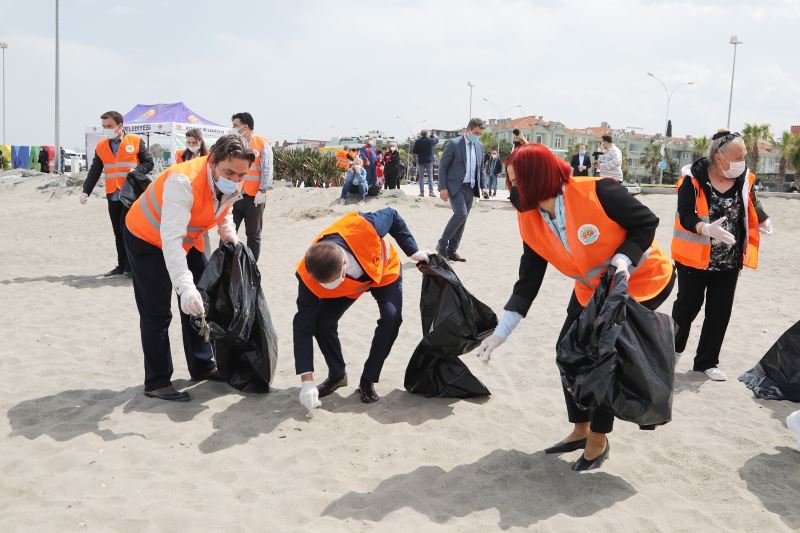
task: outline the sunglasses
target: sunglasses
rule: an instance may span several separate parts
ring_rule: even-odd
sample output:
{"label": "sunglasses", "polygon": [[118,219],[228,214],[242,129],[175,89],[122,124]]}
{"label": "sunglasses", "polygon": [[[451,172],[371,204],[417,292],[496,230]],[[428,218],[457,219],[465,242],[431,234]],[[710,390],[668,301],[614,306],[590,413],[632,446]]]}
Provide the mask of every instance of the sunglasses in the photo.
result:
{"label": "sunglasses", "polygon": [[713,142],[721,138],[722,140],[719,145],[719,148],[742,135],[737,132],[720,132],[711,137]]}

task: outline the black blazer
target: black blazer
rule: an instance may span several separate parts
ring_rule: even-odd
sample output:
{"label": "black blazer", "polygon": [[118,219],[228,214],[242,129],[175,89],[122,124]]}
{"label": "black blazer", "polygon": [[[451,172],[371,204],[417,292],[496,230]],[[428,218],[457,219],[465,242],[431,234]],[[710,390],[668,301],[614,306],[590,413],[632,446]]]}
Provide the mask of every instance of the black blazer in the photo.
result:
{"label": "black blazer", "polygon": [[591,158],[590,154],[586,153],[584,156],[583,166],[587,167],[582,171],[578,171],[579,163],[579,154],[575,154],[572,158],[571,163],[573,176],[588,176],[590,172],[588,172],[592,165]]}

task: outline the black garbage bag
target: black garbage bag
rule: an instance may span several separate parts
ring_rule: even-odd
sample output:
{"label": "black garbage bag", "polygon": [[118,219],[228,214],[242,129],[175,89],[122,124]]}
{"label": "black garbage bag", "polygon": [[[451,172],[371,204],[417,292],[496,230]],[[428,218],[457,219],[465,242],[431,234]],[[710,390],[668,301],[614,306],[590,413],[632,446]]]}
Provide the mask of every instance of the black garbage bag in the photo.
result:
{"label": "black garbage bag", "polygon": [[[197,285],[207,310],[206,318],[211,334],[217,366],[221,374],[233,387],[246,392],[269,392],[277,361],[277,337],[260,283],[260,273],[250,250],[242,244],[221,243],[219,248],[213,252],[206,268]],[[192,324],[196,331],[200,332],[201,324],[199,317],[192,317]]]}
{"label": "black garbage bag", "polygon": [[497,323],[497,317],[489,307],[478,300],[466,290],[445,259],[431,253],[429,263],[419,263],[418,268],[423,274],[420,305],[422,322],[423,338],[416,348],[406,369],[404,386],[410,392],[432,397],[466,398],[489,395],[489,391],[469,370],[459,357],[478,347],[481,341],[493,333]]}
{"label": "black garbage bag", "polygon": [[135,170],[127,174],[125,183],[123,185],[120,192],[120,200],[128,210],[151,183],[150,177]]}
{"label": "black garbage bag", "polygon": [[635,301],[627,292],[628,284],[624,276],[607,272],[596,289],[589,303],[557,348],[557,363],[560,369],[562,382],[580,407],[592,410],[600,406],[610,407],[618,418],[635,423],[644,429],[669,422],[671,417],[675,362],[673,323],[669,316],[649,310]]}
{"label": "black garbage bag", "polygon": [[739,376],[739,380],[745,384],[758,398],[765,399],[800,401],[800,322],[797,322],[782,334],[772,347],[767,352],[755,367]]}

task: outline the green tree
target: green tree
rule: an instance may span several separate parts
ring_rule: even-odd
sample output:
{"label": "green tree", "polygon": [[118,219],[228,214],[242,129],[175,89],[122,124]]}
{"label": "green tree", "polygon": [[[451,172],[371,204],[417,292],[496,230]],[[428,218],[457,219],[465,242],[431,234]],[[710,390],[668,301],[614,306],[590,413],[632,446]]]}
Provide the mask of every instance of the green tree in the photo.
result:
{"label": "green tree", "polygon": [[795,137],[789,132],[783,131],[780,141],[775,143],[775,147],[779,149],[780,153],[779,168],[778,173],[783,184],[787,171],[787,163],[797,138]]}
{"label": "green tree", "polygon": [[768,124],[752,124],[746,123],[745,127],[742,131],[742,136],[748,152],[747,158],[749,167],[754,174],[758,171],[758,163],[759,159],[758,146],[759,142],[766,141],[772,142],[773,138]]}
{"label": "green tree", "polygon": [[787,165],[794,169],[795,173],[795,183],[799,182],[798,178],[798,174],[800,171],[800,136],[794,136],[789,149],[787,153]]}
{"label": "green tree", "polygon": [[708,150],[709,146],[709,141],[708,137],[705,136],[697,138],[694,138],[692,143],[693,145],[693,156],[694,160],[699,159],[707,155]]}
{"label": "green tree", "polygon": [[651,178],[654,178],[658,176],[658,165],[662,158],[660,153],[661,143],[656,140],[651,140],[649,144],[645,145],[643,153],[639,161],[640,164],[650,171]]}

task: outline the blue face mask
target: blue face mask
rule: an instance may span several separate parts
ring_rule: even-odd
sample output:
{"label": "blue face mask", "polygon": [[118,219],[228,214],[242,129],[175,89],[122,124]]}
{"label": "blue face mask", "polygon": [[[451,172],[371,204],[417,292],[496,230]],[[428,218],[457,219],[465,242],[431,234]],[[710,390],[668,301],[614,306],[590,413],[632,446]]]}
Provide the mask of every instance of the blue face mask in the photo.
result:
{"label": "blue face mask", "polygon": [[470,134],[469,138],[472,143],[475,143],[479,141],[480,137],[479,135],[471,134]]}
{"label": "blue face mask", "polygon": [[238,192],[239,188],[239,184],[228,179],[222,176],[219,176],[215,184],[218,190],[225,195],[230,195]]}

